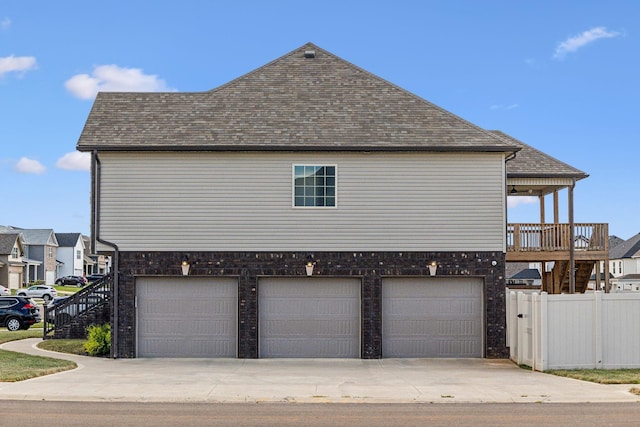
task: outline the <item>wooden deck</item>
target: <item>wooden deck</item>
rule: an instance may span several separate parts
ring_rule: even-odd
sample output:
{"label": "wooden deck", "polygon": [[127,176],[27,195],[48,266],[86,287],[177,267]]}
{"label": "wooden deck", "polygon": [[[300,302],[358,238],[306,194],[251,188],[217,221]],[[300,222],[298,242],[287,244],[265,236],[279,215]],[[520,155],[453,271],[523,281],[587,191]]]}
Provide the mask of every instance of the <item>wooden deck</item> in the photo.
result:
{"label": "wooden deck", "polygon": [[[604,261],[605,277],[608,276],[608,224],[574,224],[572,230],[570,224],[562,224],[558,223],[548,224],[521,223],[507,225],[507,245],[506,262],[554,262],[552,271],[546,271],[543,264],[542,290],[555,294],[564,293],[583,292],[587,290],[591,275],[595,270],[596,280],[596,286],[600,286],[600,261]],[[605,289],[609,290],[609,281],[605,278]],[[573,247],[573,265],[571,261]]]}
{"label": "wooden deck", "polygon": [[[506,262],[514,262],[566,261],[570,259],[571,241],[571,231],[570,224],[547,224],[521,223],[507,225],[507,247]],[[574,260],[579,261],[589,261],[608,260],[608,224],[583,223],[574,225],[573,233],[574,249]]]}

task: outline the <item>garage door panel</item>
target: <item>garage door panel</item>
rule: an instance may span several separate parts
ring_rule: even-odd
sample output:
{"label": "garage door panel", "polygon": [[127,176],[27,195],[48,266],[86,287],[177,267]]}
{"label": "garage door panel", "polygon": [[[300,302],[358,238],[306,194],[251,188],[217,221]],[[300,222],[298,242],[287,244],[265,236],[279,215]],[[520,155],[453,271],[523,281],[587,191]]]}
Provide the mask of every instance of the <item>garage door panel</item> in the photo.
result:
{"label": "garage door panel", "polygon": [[147,277],[136,280],[137,311],[138,357],[235,357],[237,352],[237,280],[229,278],[196,278],[192,277],[166,278],[157,278]]}
{"label": "garage door panel", "polygon": [[259,357],[359,357],[360,327],[360,279],[305,278],[262,278],[259,283]]}
{"label": "garage door panel", "polygon": [[[188,340],[183,337],[175,336],[177,337],[159,337],[156,339],[150,339],[145,343],[146,351],[150,354],[161,356],[149,356],[151,357],[195,357],[208,358],[218,354],[235,354],[236,345],[235,341],[213,341],[206,339],[200,339],[196,340],[192,339]],[[183,351],[178,351],[174,350],[168,351],[168,349],[177,349],[182,347],[188,347],[190,354],[186,356]]]}
{"label": "garage door panel", "polygon": [[298,317],[302,315],[313,317],[321,318],[325,316],[331,316],[350,315],[353,309],[353,302],[351,298],[347,300],[340,298],[321,298],[310,297],[306,298],[289,298],[266,301],[264,307],[269,312],[276,312],[288,317]]}
{"label": "garage door panel", "polygon": [[383,357],[482,357],[483,351],[482,279],[448,278],[419,278],[411,279],[384,279],[383,284]]}
{"label": "garage door panel", "polygon": [[[344,339],[336,339],[335,337],[323,338],[316,337],[311,341],[305,337],[298,339],[288,337],[284,339],[270,338],[261,343],[261,349],[262,353],[271,357],[278,357],[282,358],[295,357],[358,357],[353,352],[353,343],[350,338]],[[307,354],[324,355],[326,356],[307,356]]]}
{"label": "garage door panel", "polygon": [[321,320],[311,319],[307,320],[291,319],[276,321],[266,321],[261,324],[265,336],[276,338],[278,336],[282,338],[299,336],[302,337],[308,335],[311,330],[315,337],[319,339],[323,337],[336,338],[342,336],[346,336],[351,337],[359,332],[359,328],[351,319],[341,320],[334,319],[330,320]]}

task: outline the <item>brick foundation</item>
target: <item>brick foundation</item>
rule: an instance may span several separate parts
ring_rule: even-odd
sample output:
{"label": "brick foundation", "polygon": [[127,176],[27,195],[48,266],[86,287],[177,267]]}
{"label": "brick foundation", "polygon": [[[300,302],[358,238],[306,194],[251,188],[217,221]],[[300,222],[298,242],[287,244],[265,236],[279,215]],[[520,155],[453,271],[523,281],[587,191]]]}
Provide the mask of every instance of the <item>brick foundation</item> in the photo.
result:
{"label": "brick foundation", "polygon": [[135,276],[178,276],[182,275],[180,264],[184,257],[188,257],[191,267],[189,276],[227,276],[238,277],[238,358],[258,358],[258,303],[256,290],[259,276],[292,277],[306,275],[304,265],[309,254],[317,261],[313,275],[323,277],[354,277],[362,279],[361,302],[361,350],[361,357],[367,359],[380,358],[382,353],[382,277],[412,277],[429,276],[428,262],[436,259],[438,266],[437,277],[476,277],[484,280],[485,334],[485,358],[507,358],[508,354],[505,339],[505,255],[499,252],[258,252],[120,252],[118,284],[119,315],[117,357],[128,358],[135,357]]}

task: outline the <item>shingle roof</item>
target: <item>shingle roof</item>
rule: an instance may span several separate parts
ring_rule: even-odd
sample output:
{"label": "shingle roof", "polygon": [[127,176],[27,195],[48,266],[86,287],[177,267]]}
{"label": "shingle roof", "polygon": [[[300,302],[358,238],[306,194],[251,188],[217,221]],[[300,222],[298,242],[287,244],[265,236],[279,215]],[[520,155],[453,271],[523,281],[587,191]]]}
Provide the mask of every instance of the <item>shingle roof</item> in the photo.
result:
{"label": "shingle roof", "polygon": [[11,253],[16,242],[19,239],[20,235],[19,233],[2,233],[0,236],[0,255],[7,255]]}
{"label": "shingle roof", "polygon": [[6,231],[0,230],[0,234],[5,233],[14,233],[18,230],[23,236],[24,243],[28,245],[48,245],[57,246],[57,241],[55,238],[54,230],[50,229],[15,229],[11,231]]}
{"label": "shingle roof", "polygon": [[[103,150],[396,150],[463,151],[488,151],[511,152],[519,148],[512,141],[499,137],[312,44],[308,43],[257,69],[208,92],[186,93],[99,93],[87,120],[77,146],[80,151]],[[315,58],[305,58],[306,51],[315,51]]]}
{"label": "shingle roof", "polygon": [[541,279],[541,276],[539,270],[534,268],[527,268],[517,273],[510,278],[515,279]]}
{"label": "shingle roof", "polygon": [[55,234],[59,247],[75,247],[76,244],[81,236],[81,233],[55,233]]}
{"label": "shingle roof", "polygon": [[501,131],[494,130],[490,132],[503,138],[513,144],[518,146],[522,149],[516,153],[516,157],[507,162],[507,177],[518,178],[534,177],[539,178],[546,177],[550,178],[557,177],[561,177],[574,178],[578,180],[588,177],[588,174],[548,155]]}
{"label": "shingle roof", "polygon": [[640,250],[640,232],[634,236],[610,249],[609,254],[609,259],[616,259],[629,258],[637,254]]}
{"label": "shingle roof", "polygon": [[614,235],[610,235],[609,238],[609,248],[612,249],[618,245],[622,243],[624,243],[624,239]]}
{"label": "shingle roof", "polygon": [[632,274],[628,274],[617,278],[619,280],[636,280],[640,279],[640,274],[636,273]]}

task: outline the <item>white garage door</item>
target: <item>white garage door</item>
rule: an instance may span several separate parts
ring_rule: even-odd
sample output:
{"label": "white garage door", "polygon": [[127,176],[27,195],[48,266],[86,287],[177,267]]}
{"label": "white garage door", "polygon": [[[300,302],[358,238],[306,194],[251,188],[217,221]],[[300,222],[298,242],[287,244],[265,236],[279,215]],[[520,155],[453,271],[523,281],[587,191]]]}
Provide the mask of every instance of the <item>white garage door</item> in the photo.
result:
{"label": "white garage door", "polygon": [[155,278],[150,277],[136,279],[137,313],[137,357],[237,357],[237,294],[238,284],[237,279],[217,278],[197,278],[189,277]]}
{"label": "white garage door", "polygon": [[303,277],[299,278],[265,278],[259,280],[259,357],[322,358],[360,358],[360,295],[361,281],[357,279],[347,279]]}
{"label": "white garage door", "polygon": [[483,357],[483,283],[482,279],[446,278],[400,278],[383,280],[383,357],[432,357],[436,358],[453,357]]}
{"label": "white garage door", "polygon": [[10,272],[9,275],[9,284],[8,284],[10,289],[17,289],[21,287],[20,278],[21,274],[17,273]]}

